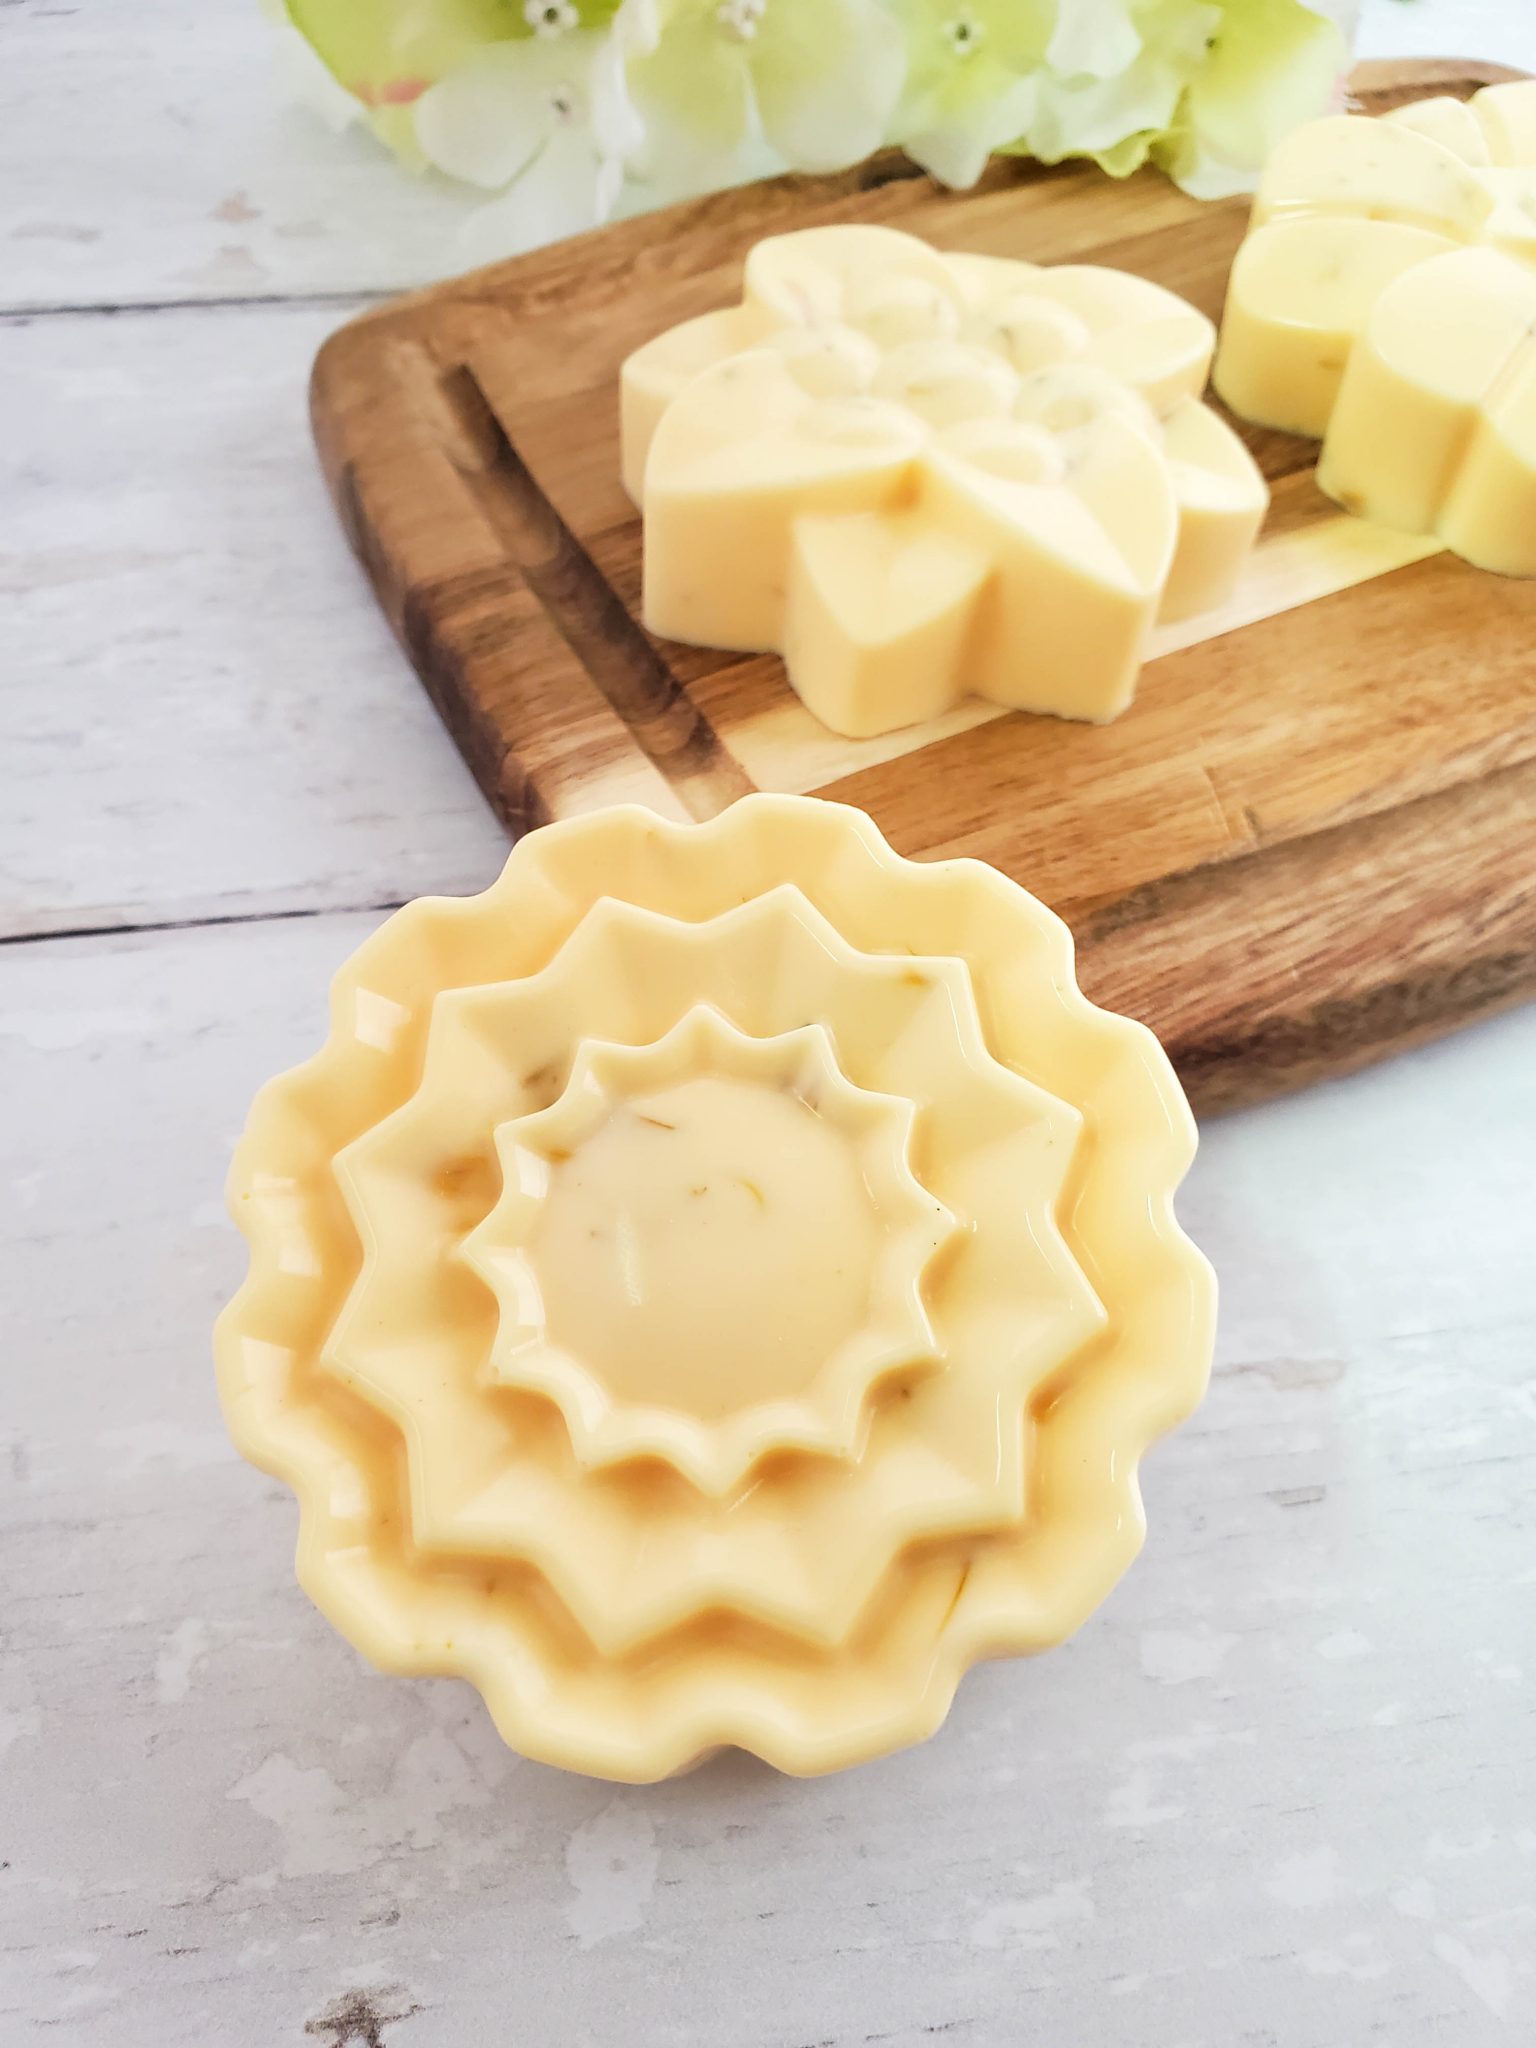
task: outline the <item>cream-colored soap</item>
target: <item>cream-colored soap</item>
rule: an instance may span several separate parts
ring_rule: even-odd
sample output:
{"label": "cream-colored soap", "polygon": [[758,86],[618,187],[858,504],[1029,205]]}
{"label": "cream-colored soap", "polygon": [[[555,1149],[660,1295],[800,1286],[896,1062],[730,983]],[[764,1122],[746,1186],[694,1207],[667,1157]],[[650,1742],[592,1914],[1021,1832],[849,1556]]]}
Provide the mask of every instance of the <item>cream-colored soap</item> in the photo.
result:
{"label": "cream-colored soap", "polygon": [[1496,388],[1479,409],[1460,466],[1441,504],[1437,530],[1449,546],[1474,565],[1500,573],[1527,576],[1536,575],[1536,352],[1530,344],[1528,327],[1526,345],[1503,369]]}
{"label": "cream-colored soap", "polygon": [[1172,485],[1176,517],[1173,558],[1166,573],[1158,615],[1161,621],[1176,621],[1210,608],[1232,594],[1256,532],[1251,456],[1210,407],[1188,398],[1175,405],[1162,422],[1163,451]]}
{"label": "cream-colored soap", "polygon": [[732,1743],[799,1773],[859,1762],[932,1732],[972,1660],[1045,1649],[1079,1625],[1132,1560],[1144,1529],[1137,1462],[1199,1400],[1211,1358],[1215,1281],[1173,1220],[1172,1196],[1194,1150],[1194,1126],[1167,1061],[1146,1029],[1091,1007],[1075,987],[1070,934],[1047,910],[982,862],[908,863],[851,807],[754,794],[701,825],[672,825],[638,807],[601,811],[526,834],[484,896],[416,902],[373,933],[336,979],[325,1050],[261,1092],[230,1176],[230,1207],[251,1241],[250,1277],[219,1324],[219,1386],[236,1441],[303,1500],[302,1582],[333,1622],[386,1669],[465,1676],[481,1689],[507,1742],[549,1763],[624,1780],[660,1778]]}
{"label": "cream-colored soap", "polygon": [[1471,104],[1445,95],[1437,95],[1396,108],[1382,117],[1383,125],[1410,129],[1431,139],[1467,165],[1480,168],[1490,165],[1493,161],[1485,128]]}
{"label": "cream-colored soap", "polygon": [[933,1363],[935,1338],[922,1306],[921,1277],[959,1225],[915,1179],[908,1161],[913,1122],[911,1102],[854,1087],[840,1070],[828,1032],[818,1024],[762,1039],[740,1032],[709,1006],[696,1007],[652,1045],[582,1047],[566,1092],[553,1106],[508,1123],[498,1134],[504,1194],[466,1254],[504,1304],[491,1362],[495,1378],[542,1391],[578,1413],[577,1449],[590,1463],[664,1453],[709,1495],[727,1493],[773,1436],[829,1450],[848,1433],[869,1387],[887,1373]]}
{"label": "cream-colored soap", "polygon": [[1155,618],[1177,539],[1177,510],[1166,462],[1150,435],[1107,410],[1055,448],[1047,441],[1036,470],[1033,432],[1026,428],[1009,461],[999,460],[994,437],[979,431],[938,444],[931,459],[928,487],[938,525],[992,555],[993,567],[970,649],[972,686],[989,700],[1018,708],[1103,721],[1120,713],[1131,700],[1147,629]]}
{"label": "cream-colored soap", "polygon": [[1235,412],[1268,425],[1321,438],[1318,482],[1347,509],[1406,530],[1436,534],[1480,566],[1536,574],[1536,525],[1527,512],[1528,305],[1536,280],[1536,80],[1485,88],[1466,103],[1436,96],[1379,118],[1335,117],[1299,129],[1274,152],[1263,175],[1248,236],[1234,261],[1214,373],[1215,388]]}
{"label": "cream-colored soap", "polygon": [[783,655],[801,698],[821,720],[857,738],[941,715],[953,700],[953,677],[966,660],[977,600],[991,573],[990,555],[955,532],[939,531],[925,514],[901,512],[861,517],[803,517],[795,525],[784,625]]}
{"label": "cream-colored soap", "polygon": [[637,503],[642,493],[645,460],[656,429],[670,401],[693,376],[747,343],[739,307],[709,313],[674,327],[629,358],[625,365],[621,411],[621,457],[623,485]]}
{"label": "cream-colored soap", "polygon": [[1525,264],[1536,264],[1536,162],[1522,166],[1495,166],[1482,174],[1495,204],[1484,226],[1482,240]]}
{"label": "cream-colored soap", "polygon": [[769,325],[815,327],[836,323],[854,326],[884,348],[909,340],[955,337],[966,305],[966,292],[942,255],[920,239],[886,227],[852,224],[801,231],[764,239],[753,247],[745,261],[742,304]]}
{"label": "cream-colored soap", "polygon": [[1215,376],[1217,390],[1234,412],[1280,430],[1320,438],[1326,430],[1350,351],[1381,288],[1403,270],[1459,245],[1445,236],[1406,222],[1311,215],[1280,218],[1241,244],[1231,274]]}
{"label": "cream-colored soap", "polygon": [[1199,403],[1214,337],[1205,317],[1159,286],[1109,270],[946,255],[892,229],[849,227],[809,230],[759,243],[747,260],[742,304],[661,335],[625,363],[621,392],[625,480],[644,512],[644,617],[667,638],[742,650],[779,650],[801,699],[832,730],[863,737],[939,715],[971,692],[1009,706],[1099,721],[1129,703],[1151,623],[1224,601],[1262,523],[1268,493],[1241,441]]}
{"label": "cream-colored soap", "polygon": [[1469,102],[1482,130],[1491,159],[1496,166],[1527,165],[1536,163],[1536,80],[1517,80],[1483,89]]}
{"label": "cream-colored soap", "polygon": [[1536,574],[1536,273],[1487,248],[1462,249],[1406,272],[1381,293],[1347,371],[1319,463],[1320,486],[1349,509],[1387,525],[1417,532],[1436,532],[1475,565],[1514,574]]}
{"label": "cream-colored soap", "polygon": [[1457,239],[1472,239],[1490,209],[1491,200],[1475,172],[1441,141],[1383,119],[1348,115],[1326,117],[1295,130],[1280,142],[1266,163],[1254,200],[1253,226],[1300,213],[1331,213],[1418,225]]}
{"label": "cream-colored soap", "polygon": [[860,513],[898,504],[925,436],[921,421],[906,409],[869,395],[821,399],[805,389],[792,360],[772,350],[726,357],[689,383],[686,403],[671,404],[658,426],[646,460],[644,606],[647,626],[666,637],[748,652],[776,645],[781,634],[794,522],[799,516]]}

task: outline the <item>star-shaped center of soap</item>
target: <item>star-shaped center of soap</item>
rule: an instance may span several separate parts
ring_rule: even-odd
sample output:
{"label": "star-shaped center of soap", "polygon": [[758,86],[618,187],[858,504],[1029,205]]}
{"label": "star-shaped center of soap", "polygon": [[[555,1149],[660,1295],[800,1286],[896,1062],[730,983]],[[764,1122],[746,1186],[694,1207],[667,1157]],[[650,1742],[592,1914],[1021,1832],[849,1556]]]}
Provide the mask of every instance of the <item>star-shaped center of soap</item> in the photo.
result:
{"label": "star-shaped center of soap", "polygon": [[870,1385],[898,1371],[915,1379],[936,1366],[936,1345],[923,1300],[923,1273],[956,1228],[952,1216],[918,1184],[908,1164],[913,1105],[853,1086],[840,1072],[827,1031],[818,1025],[766,1039],[748,1037],[702,1006],[656,1043],[639,1048],[585,1041],[564,1092],[550,1108],[506,1122],[497,1133],[504,1193],[463,1253],[497,1296],[500,1322],[490,1362],[495,1381],[553,1397],[565,1413],[579,1460],[590,1466],[649,1455],[671,1463],[705,1492],[723,1493],[769,1448],[851,1452]]}

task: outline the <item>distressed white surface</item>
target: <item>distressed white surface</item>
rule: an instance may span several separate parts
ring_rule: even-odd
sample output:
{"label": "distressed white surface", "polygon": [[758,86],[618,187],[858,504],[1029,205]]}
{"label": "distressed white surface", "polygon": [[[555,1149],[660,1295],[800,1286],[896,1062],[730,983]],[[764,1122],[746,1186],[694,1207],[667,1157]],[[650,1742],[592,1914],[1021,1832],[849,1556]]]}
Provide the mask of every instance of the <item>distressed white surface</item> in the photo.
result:
{"label": "distressed white surface", "polygon": [[506,842],[370,597],[333,514],[310,445],[304,394],[309,363],[337,313],[291,307],[0,323],[0,473],[0,597],[10,687],[0,693],[0,758],[9,784],[0,827],[0,932],[55,930],[391,901],[432,888],[467,889],[489,877]]}
{"label": "distressed white surface", "polygon": [[1536,71],[1536,11],[1527,0],[1362,0],[1357,47],[1360,56],[1473,57]]}
{"label": "distressed white surface", "polygon": [[[1226,1288],[1218,1373],[1202,1414],[1150,1462],[1148,1553],[1102,1614],[1062,1653],[972,1675],[944,1732],[915,1753],[801,1786],[737,1758],[653,1791],[592,1786],[510,1758],[467,1688],[373,1676],[292,1585],[293,1504],[228,1450],[212,1391],[207,1328],[242,1264],[216,1197],[229,1144],[256,1082],[318,1039],[326,974],[371,922],[345,907],[489,879],[501,841],[392,645],[332,528],[307,447],[301,380],[335,309],[273,306],[39,318],[0,329],[1,934],[235,915],[257,922],[0,947],[0,2040],[117,2048],[515,2048],[795,2048],[801,2043],[1091,2048],[1526,2048],[1536,2013],[1536,1011],[1291,1103],[1212,1126],[1183,1208]],[[0,307],[346,292],[446,269],[438,201],[368,152],[272,107],[247,0],[0,4]],[[1536,16],[1527,6],[1376,0],[1365,36],[1536,63]]]}
{"label": "distressed white surface", "polygon": [[9,0],[0,10],[0,154],[0,298],[10,306],[176,303],[393,290],[466,267],[456,239],[466,211],[463,193],[445,181],[406,177],[364,133],[333,134],[311,113],[288,102],[274,57],[274,34],[254,0]]}

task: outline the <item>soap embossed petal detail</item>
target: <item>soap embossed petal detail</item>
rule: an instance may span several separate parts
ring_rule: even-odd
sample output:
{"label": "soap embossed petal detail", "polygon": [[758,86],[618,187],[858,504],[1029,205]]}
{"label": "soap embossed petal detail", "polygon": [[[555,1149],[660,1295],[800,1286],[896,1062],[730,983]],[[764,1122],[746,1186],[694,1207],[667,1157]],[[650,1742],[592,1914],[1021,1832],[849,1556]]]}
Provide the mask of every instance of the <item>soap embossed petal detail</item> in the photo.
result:
{"label": "soap embossed petal detail", "polygon": [[971,692],[1005,705],[1092,719],[1112,718],[1129,702],[1149,625],[1225,599],[1261,524],[1268,492],[1238,437],[1198,404],[1213,337],[1204,316],[1148,281],[1078,265],[1049,270],[996,258],[946,255],[891,229],[849,226],[771,237],[748,255],[741,306],[686,323],[630,357],[621,379],[625,477],[645,517],[644,604],[648,626],[666,637],[748,651],[778,648],[801,699],[832,730],[866,737],[939,714]]}
{"label": "soap embossed petal detail", "polygon": [[[1142,1028],[1094,1009],[1075,989],[1066,929],[1005,879],[973,862],[904,863],[859,814],[806,799],[747,798],[707,826],[675,827],[637,810],[617,810],[530,834],[482,898],[411,904],[362,947],[336,978],[328,1046],[259,1096],[231,1175],[231,1205],[251,1241],[251,1273],[218,1330],[218,1365],[227,1419],[245,1453],[293,1485],[301,1501],[300,1577],[319,1604],[371,1658],[393,1670],[472,1677],[513,1746],[569,1768],[635,1781],[667,1774],[723,1742],[741,1745],[796,1773],[829,1770],[921,1738],[941,1721],[962,1670],[979,1655],[1042,1649],[1076,1627],[1123,1571],[1140,1543],[1139,1454],[1198,1400],[1210,1365],[1212,1275],[1172,1220],[1171,1195],[1193,1152],[1193,1125],[1161,1051]],[[634,1659],[596,1657],[524,1565],[425,1557],[407,1539],[411,1505],[396,1426],[353,1396],[320,1361],[327,1329],[364,1256],[331,1162],[413,1091],[437,993],[537,974],[603,894],[672,918],[705,919],[788,882],[864,951],[963,958],[992,1055],[1085,1116],[1063,1233],[1109,1314],[1103,1333],[1036,1393],[1028,1422],[1031,1515],[1020,1529],[974,1550],[942,1546],[898,1563],[848,1642],[834,1654],[805,1654],[770,1629],[698,1626]]]}

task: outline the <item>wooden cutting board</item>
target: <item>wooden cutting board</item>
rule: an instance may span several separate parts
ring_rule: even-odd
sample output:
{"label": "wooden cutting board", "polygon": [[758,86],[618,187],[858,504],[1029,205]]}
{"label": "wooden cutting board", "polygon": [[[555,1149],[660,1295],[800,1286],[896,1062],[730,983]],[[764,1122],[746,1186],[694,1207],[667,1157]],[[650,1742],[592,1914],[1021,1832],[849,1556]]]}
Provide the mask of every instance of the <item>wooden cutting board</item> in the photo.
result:
{"label": "wooden cutting board", "polygon": [[[1272,516],[1237,599],[1226,610],[1159,632],[1133,709],[1101,729],[969,705],[940,723],[860,743],[833,737],[799,706],[777,657],[743,657],[652,640],[638,622],[641,530],[618,480],[616,379],[624,354],[666,325],[736,298],[743,254],[763,234],[835,220],[880,221],[967,250],[1127,267],[1170,286],[1216,317],[1247,204],[1197,205],[1151,171],[1117,183],[1088,168],[997,165],[977,191],[951,195],[894,155],[835,178],[778,180],[629,222],[454,281],[366,314],[328,341],[315,367],[315,437],[343,523],[411,660],[508,831],[628,798],[675,817],[706,817],[752,788],[817,792],[866,807],[902,852],[992,860],[1060,910],[1077,931],[1082,985],[1098,1001],[1146,1019],[1166,1043],[1199,1108],[1247,1102],[1414,1043],[1536,991],[1536,585],[1482,575],[1424,542],[1344,519],[1314,488],[1312,443],[1245,429],[1274,490]],[[1458,62],[1362,66],[1355,91],[1372,113],[1431,91],[1466,92],[1507,72]]]}

